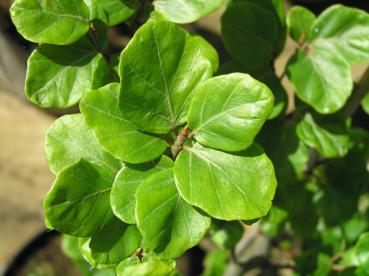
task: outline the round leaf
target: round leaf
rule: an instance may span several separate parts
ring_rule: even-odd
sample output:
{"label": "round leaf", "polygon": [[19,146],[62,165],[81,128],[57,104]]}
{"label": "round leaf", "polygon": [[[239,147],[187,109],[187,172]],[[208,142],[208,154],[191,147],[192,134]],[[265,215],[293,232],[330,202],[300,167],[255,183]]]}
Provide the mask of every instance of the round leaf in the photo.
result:
{"label": "round leaf", "polygon": [[43,43],[61,45],[65,45],[74,43],[88,31],[89,27],[89,11],[83,0],[65,0],[51,1],[29,0],[16,0],[10,9],[12,20],[20,34],[28,40],[37,43]]}
{"label": "round leaf", "polygon": [[59,173],[51,189],[44,200],[44,206],[46,218],[53,228],[60,232],[71,235],[83,237],[89,236],[102,230],[114,217],[109,201],[111,187],[114,179],[103,169],[94,166],[82,159]]}
{"label": "round leaf", "polygon": [[367,94],[363,99],[361,103],[362,107],[367,114],[369,115],[369,93],[367,93]]}
{"label": "round leaf", "polygon": [[339,55],[321,48],[312,48],[306,51],[300,51],[290,59],[288,67],[288,74],[291,81],[295,87],[297,96],[303,101],[311,106],[318,112],[324,114],[334,113],[343,107],[351,93],[353,88],[350,65]]}
{"label": "round leaf", "polygon": [[138,186],[147,178],[155,173],[168,168],[173,167],[173,161],[167,156],[163,155],[160,160],[152,161],[148,163],[142,164],[127,164],[118,174],[115,179],[111,193],[111,204],[114,214],[118,217],[124,222],[132,224],[136,224],[135,210],[136,206],[136,200],[135,196]]}
{"label": "round leaf", "polygon": [[197,45],[198,39],[194,38],[177,25],[169,22],[152,20],[142,26],[136,33],[121,55],[120,74],[122,80],[120,105],[126,117],[133,121],[142,130],[155,133],[167,133],[177,126],[185,123],[189,100],[196,86],[211,76],[212,72],[212,64],[203,53],[204,45]]}
{"label": "round leaf", "polygon": [[348,132],[344,121],[342,121],[335,119],[328,119],[320,120],[321,122],[315,120],[311,114],[307,113],[302,120],[298,123],[297,127],[296,132],[298,136],[303,142],[309,146],[316,148],[321,155],[327,158],[343,157],[348,152],[349,148],[349,141],[350,143]]}
{"label": "round leaf", "polygon": [[360,237],[356,245],[355,246],[355,250],[356,256],[358,263],[359,267],[363,269],[367,273],[369,273],[369,232],[365,233],[363,233]]}
{"label": "round leaf", "polygon": [[188,117],[188,124],[197,141],[204,145],[215,148],[228,151],[239,151],[244,149],[251,145],[255,137],[270,114],[273,108],[274,97],[270,90],[264,85],[248,75],[239,73],[235,73],[212,78],[206,81],[196,88],[190,107]]}
{"label": "round leaf", "polygon": [[131,163],[143,163],[158,158],[164,152],[167,147],[166,142],[160,138],[149,135],[139,131],[135,125],[126,119],[119,107],[119,95],[120,85],[115,82],[98,90],[89,92],[82,100],[80,104],[80,108],[85,118],[87,123],[94,131],[102,147],[108,152],[120,160]]}
{"label": "round leaf", "polygon": [[190,248],[198,244],[201,240],[210,226],[211,221],[210,218],[202,214],[180,197],[176,188],[173,169],[167,169],[153,175],[140,185],[136,193],[136,198],[137,202],[136,209],[136,214],[137,224],[142,234],[145,241],[145,246],[154,251],[160,256],[166,258],[177,258]]}
{"label": "round leaf", "polygon": [[177,187],[181,195],[187,201],[192,205],[199,207],[215,218],[225,220],[250,220],[264,216],[269,211],[276,187],[276,181],[273,166],[261,147],[255,144],[244,151],[235,154],[231,154],[211,149],[203,148],[198,145],[192,148],[187,147],[180,153],[175,162],[175,174]]}
{"label": "round leaf", "polygon": [[290,37],[298,43],[302,45],[309,34],[311,27],[313,24],[315,20],[315,16],[312,12],[305,8],[300,6],[293,6],[289,11],[286,19]]}
{"label": "round leaf", "polygon": [[86,40],[82,40],[72,45],[68,46],[42,45],[32,53],[29,59],[26,80],[26,96],[35,104],[42,107],[53,107],[64,108],[69,107],[79,102],[84,93],[92,89],[98,88],[106,84],[111,79],[112,73],[107,62],[102,55],[97,53],[93,45]]}
{"label": "round leaf", "polygon": [[118,265],[117,270],[117,275],[120,276],[132,275],[137,276],[177,276],[179,275],[175,268],[175,263],[166,263],[162,261],[158,260],[149,260],[149,261],[133,265],[126,266],[126,264],[122,262],[122,265]]}
{"label": "round leaf", "polygon": [[113,178],[122,167],[122,163],[106,152],[101,148],[91,129],[86,124],[81,114],[77,114],[73,115],[66,115],[56,120],[49,129],[46,134],[45,147],[46,155],[50,169],[55,175],[67,167],[83,159],[110,172]]}

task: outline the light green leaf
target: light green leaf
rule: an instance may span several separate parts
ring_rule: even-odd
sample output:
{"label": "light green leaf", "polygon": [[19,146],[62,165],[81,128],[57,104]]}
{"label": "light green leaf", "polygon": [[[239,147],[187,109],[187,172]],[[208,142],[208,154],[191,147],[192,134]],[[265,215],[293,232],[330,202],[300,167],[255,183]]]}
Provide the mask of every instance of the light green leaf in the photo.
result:
{"label": "light green leaf", "polygon": [[84,258],[79,247],[79,238],[77,237],[66,235],[62,235],[61,247],[63,254],[73,261],[73,263],[79,270],[82,274],[87,276],[90,268],[90,266],[86,260]]}
{"label": "light green leaf", "polygon": [[120,104],[125,115],[138,125],[141,130],[157,133],[167,133],[173,128],[185,122],[189,101],[196,86],[211,76],[213,68],[211,63],[204,54],[204,45],[197,46],[195,39],[179,26],[169,22],[152,20],[142,26],[135,34],[129,44],[122,53],[120,68],[122,82]]}
{"label": "light green leaf", "polygon": [[133,254],[137,249],[141,242],[141,235],[139,231],[135,225],[128,225],[122,222],[118,219],[114,218],[99,232],[93,235],[92,236],[90,241],[89,246],[91,250],[91,256],[98,264],[111,265],[116,265],[126,258]]}
{"label": "light green leaf", "polygon": [[301,121],[297,124],[296,132],[299,138],[307,145],[311,147],[316,148],[321,155],[327,158],[343,157],[348,152],[349,148],[349,141],[350,143],[348,132],[346,125],[344,121],[337,118],[321,118],[320,120],[315,118],[308,112]]}
{"label": "light green leaf", "polygon": [[111,193],[111,203],[112,209],[115,215],[120,218],[124,222],[132,224],[136,224],[135,210],[136,206],[136,200],[135,196],[138,186],[147,178],[155,173],[168,168],[173,167],[173,161],[167,156],[163,155],[159,160],[152,161],[148,163],[142,164],[127,164],[118,174],[115,179]]}
{"label": "light green leaf", "polygon": [[51,1],[29,0],[16,0],[10,9],[12,20],[20,34],[28,40],[37,43],[43,43],[61,45],[65,45],[74,43],[88,31],[89,27],[89,11],[83,0],[67,0]]}
{"label": "light green leaf", "polygon": [[365,233],[363,233],[360,237],[356,245],[355,244],[355,249],[356,257],[359,267],[365,271],[367,273],[369,273],[369,232]]}
{"label": "light green leaf", "polygon": [[327,256],[329,255],[323,253],[319,253],[317,263],[317,267],[313,274],[313,276],[316,276],[329,275],[330,272],[332,268],[332,262],[330,256]]}
{"label": "light green leaf", "polygon": [[134,9],[126,4],[121,0],[84,0],[88,6],[90,10],[90,20],[97,19],[103,21],[106,25],[112,26],[116,25],[126,20],[131,17],[135,13]]}
{"label": "light green leaf", "polygon": [[113,178],[117,172],[121,169],[122,163],[109,154],[102,150],[91,129],[88,128],[81,114],[77,114],[73,115],[66,115],[56,120],[49,129],[46,134],[45,147],[46,155],[50,169],[55,174],[57,174],[67,167],[83,159],[110,172]]}
{"label": "light green leaf", "polygon": [[274,98],[270,90],[263,84],[257,81],[248,75],[239,73],[232,74],[215,77],[204,82],[196,88],[190,107],[188,117],[188,125],[192,129],[192,133],[197,141],[204,145],[215,148],[228,151],[239,151],[245,149],[253,143],[254,138],[272,111]]}
{"label": "light green leaf", "polygon": [[289,31],[290,37],[295,41],[300,44],[304,43],[316,18],[314,14],[309,10],[301,6],[293,6],[289,11],[286,20]]}
{"label": "light green leaf", "polygon": [[168,145],[164,140],[139,131],[135,125],[125,118],[119,106],[119,95],[120,85],[115,82],[98,90],[89,92],[82,100],[80,104],[81,111],[85,118],[87,123],[94,131],[102,147],[108,152],[120,160],[131,163],[141,163],[153,160],[157,158],[164,152]]}
{"label": "light green leaf", "polygon": [[42,45],[32,53],[29,59],[28,64],[25,89],[27,97],[35,104],[42,107],[51,107],[66,108],[78,103],[81,98],[87,91],[101,87],[110,81],[113,76],[108,64],[102,54],[98,53],[92,44],[87,39],[83,39],[72,45],[66,46]]}
{"label": "light green leaf", "polygon": [[369,61],[369,14],[362,10],[343,6],[344,5],[333,5],[324,11],[317,19],[312,26],[309,37],[309,41],[317,48],[321,48],[331,52],[334,55],[340,55],[344,57],[348,63],[357,63]]}
{"label": "light green leaf", "polygon": [[367,93],[367,94],[364,98],[361,103],[361,105],[365,112],[369,115],[369,93]]}
{"label": "light green leaf", "polygon": [[168,169],[155,174],[150,177],[138,187],[136,194],[136,214],[137,224],[143,236],[147,248],[153,250],[160,256],[166,258],[177,258],[190,248],[198,244],[201,240],[210,226],[211,221],[210,218],[202,214],[181,198],[176,188],[173,169]]}
{"label": "light green leaf", "polygon": [[68,167],[58,174],[52,188],[47,195],[44,201],[44,208],[46,217],[53,228],[60,232],[71,235],[85,237],[92,235],[102,230],[114,217],[109,201],[111,187],[114,180],[110,173],[100,167],[95,166],[82,159],[80,161]]}
{"label": "light green leaf", "polygon": [[260,146],[254,144],[245,151],[239,152],[236,154],[231,154],[207,148],[203,148],[197,144],[192,148],[187,147],[180,153],[175,162],[175,174],[177,187],[181,195],[187,201],[192,205],[199,207],[215,218],[225,220],[250,220],[264,216],[269,211],[276,187],[276,181],[274,173],[273,165]]}
{"label": "light green leaf", "polygon": [[301,50],[295,55],[291,59],[287,68],[289,78],[295,87],[297,96],[303,101],[311,106],[318,112],[324,114],[334,113],[343,107],[351,93],[353,88],[350,66],[340,55],[322,48],[309,48],[306,50]]}
{"label": "light green leaf", "polygon": [[241,238],[244,232],[244,228],[243,227],[239,221],[229,221],[231,222],[223,221],[213,221],[210,231],[212,241],[221,249],[230,249],[234,247]]}
{"label": "light green leaf", "polygon": [[283,48],[285,37],[285,29],[283,21],[281,17],[280,9],[269,0],[262,0],[258,1],[250,0],[242,1],[231,1],[222,17],[222,32],[226,48],[233,58],[240,62],[247,70],[255,70],[264,68],[280,53]]}
{"label": "light green leaf", "polygon": [[179,276],[179,274],[175,268],[175,262],[169,263],[155,259],[156,260],[151,260],[133,265],[128,266],[123,262],[122,265],[118,265],[117,270],[117,276],[126,276],[130,275],[139,276]]}
{"label": "light green leaf", "polygon": [[204,264],[204,270],[201,275],[204,276],[224,276],[224,272],[225,272],[228,259],[230,254],[228,250],[219,250],[221,251],[208,252],[205,257]]}
{"label": "light green leaf", "polygon": [[211,0],[213,1],[205,0],[155,0],[153,4],[154,4],[155,10],[161,13],[170,21],[177,23],[183,24],[187,23],[191,23],[212,12],[221,6],[224,0]]}
{"label": "light green leaf", "polygon": [[207,41],[202,37],[199,35],[193,35],[192,38],[191,42],[198,47],[200,47],[204,56],[211,62],[213,73],[217,72],[219,68],[219,57],[217,52],[215,48]]}

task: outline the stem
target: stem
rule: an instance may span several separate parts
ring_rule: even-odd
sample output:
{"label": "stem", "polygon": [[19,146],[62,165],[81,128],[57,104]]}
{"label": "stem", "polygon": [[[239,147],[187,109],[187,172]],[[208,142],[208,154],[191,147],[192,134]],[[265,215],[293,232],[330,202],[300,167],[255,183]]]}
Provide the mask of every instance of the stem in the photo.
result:
{"label": "stem", "polygon": [[360,106],[362,99],[368,94],[369,90],[369,68],[368,66],[366,70],[363,74],[353,93],[353,96],[349,101],[346,108],[343,112],[343,114],[344,118],[348,118],[352,116],[357,110]]}
{"label": "stem", "polygon": [[89,31],[91,38],[92,38],[95,45],[96,50],[104,56],[107,61],[109,61],[109,59],[105,53],[104,52],[101,46],[98,36],[97,30],[95,24],[92,22],[90,22],[89,25]]}
{"label": "stem", "polygon": [[173,159],[175,159],[180,151],[183,149],[183,145],[184,143],[188,138],[188,132],[189,128],[187,124],[181,131],[178,135],[175,142],[174,143],[171,148],[172,155]]}

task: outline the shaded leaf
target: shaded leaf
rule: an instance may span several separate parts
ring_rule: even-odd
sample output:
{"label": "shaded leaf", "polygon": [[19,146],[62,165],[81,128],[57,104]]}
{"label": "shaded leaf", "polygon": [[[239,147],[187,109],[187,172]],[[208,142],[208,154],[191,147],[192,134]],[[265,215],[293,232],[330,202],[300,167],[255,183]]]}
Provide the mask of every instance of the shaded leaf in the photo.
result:
{"label": "shaded leaf", "polygon": [[363,99],[361,103],[361,105],[365,112],[369,115],[369,93],[367,93],[367,94]]}
{"label": "shaded leaf", "polygon": [[213,221],[212,226],[210,232],[212,241],[221,249],[230,249],[232,248],[238,243],[242,236],[244,232],[244,228],[243,227],[239,221],[232,221],[228,222],[224,221]]}
{"label": "shaded leaf", "polygon": [[229,251],[225,250],[219,250],[221,251],[209,252],[207,253],[205,257],[204,264],[204,270],[201,275],[204,276],[223,276],[226,269],[227,262],[230,254]]}
{"label": "shaded leaf", "polygon": [[167,143],[161,139],[142,132],[138,131],[136,126],[125,117],[119,106],[119,93],[120,85],[115,82],[98,90],[89,92],[82,100],[80,104],[81,111],[85,118],[87,123],[94,131],[102,147],[118,159],[131,163],[143,163],[158,158],[164,152],[167,147]]}
{"label": "shaded leaf", "polygon": [[250,220],[264,216],[270,209],[276,186],[276,182],[273,165],[260,146],[254,144],[245,151],[239,152],[235,154],[231,154],[207,148],[203,148],[198,144],[192,148],[187,147],[180,153],[175,162],[175,175],[178,189],[185,200],[191,204],[202,209],[214,218],[225,220]]}

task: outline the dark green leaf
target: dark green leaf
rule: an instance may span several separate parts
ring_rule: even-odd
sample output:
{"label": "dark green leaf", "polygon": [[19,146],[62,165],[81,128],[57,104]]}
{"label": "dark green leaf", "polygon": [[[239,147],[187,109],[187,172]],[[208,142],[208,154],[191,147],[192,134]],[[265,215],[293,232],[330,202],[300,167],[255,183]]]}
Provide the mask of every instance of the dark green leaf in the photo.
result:
{"label": "dark green leaf", "polygon": [[97,53],[93,45],[87,39],[84,39],[72,45],[66,46],[42,45],[32,53],[29,59],[26,80],[26,96],[35,104],[42,107],[52,107],[65,108],[78,103],[82,96],[91,89],[96,89],[104,85],[112,79],[112,73],[108,64],[102,54]]}
{"label": "dark green leaf", "polygon": [[102,147],[108,152],[120,160],[132,163],[143,163],[158,158],[164,152],[168,145],[165,141],[157,137],[152,136],[142,132],[138,131],[136,126],[128,120],[126,118],[119,107],[119,93],[120,85],[115,82],[98,90],[89,92],[82,100],[80,104],[80,108],[85,118],[87,123],[94,131]]}
{"label": "dark green leaf", "polygon": [[165,258],[177,258],[190,248],[198,244],[201,240],[210,226],[210,218],[202,214],[181,198],[176,188],[173,169],[168,169],[155,174],[150,177],[138,187],[136,194],[136,214],[137,224],[142,234],[145,241],[145,245],[148,249],[155,250],[156,253]]}
{"label": "dark green leaf", "polygon": [[65,45],[74,43],[87,32],[89,28],[89,11],[83,0],[65,0],[51,1],[29,0],[16,0],[10,10],[12,19],[19,33],[26,38],[26,39],[36,43],[44,43],[60,45]]}
{"label": "dark green leaf", "polygon": [[135,214],[136,202],[135,196],[138,186],[143,182],[150,176],[160,171],[168,168],[173,167],[173,161],[167,156],[163,155],[160,160],[152,161],[148,163],[135,165],[131,164],[127,164],[118,174],[115,179],[111,193],[111,204],[114,214],[126,223],[135,224],[136,220]]}
{"label": "dark green leaf", "polygon": [[220,7],[224,0],[211,0],[213,1],[205,0],[188,1],[184,0],[155,0],[154,3],[155,9],[164,15],[168,20],[173,22],[182,24],[189,23],[196,21],[202,17],[210,13]]}
{"label": "dark green leaf", "polygon": [[232,154],[202,147],[197,143],[193,148],[187,147],[180,153],[175,162],[175,174],[178,189],[183,197],[187,201],[192,205],[199,207],[213,217],[223,220],[250,220],[264,216],[270,209],[276,186],[276,182],[273,165],[260,146],[254,144],[245,151]]}
{"label": "dark green leaf", "polygon": [[367,93],[367,94],[364,98],[361,103],[362,107],[367,114],[369,115],[369,93]]}
{"label": "dark green leaf", "polygon": [[248,75],[239,73],[232,74],[215,77],[206,81],[196,88],[190,107],[188,117],[188,125],[192,129],[192,133],[197,141],[204,145],[215,148],[228,151],[239,151],[245,149],[253,143],[254,138],[272,111],[274,98],[270,90],[264,85]]}
{"label": "dark green leaf", "polygon": [[211,63],[204,54],[204,45],[197,45],[197,39],[189,35],[186,31],[172,23],[163,21],[157,21],[153,20],[143,25],[136,33],[121,55],[120,69],[122,82],[120,104],[126,116],[139,126],[141,130],[157,133],[167,133],[175,127],[185,122],[189,101],[196,86],[211,76],[213,70]]}
{"label": "dark green leaf", "polygon": [[221,249],[230,249],[234,247],[241,238],[244,232],[244,228],[243,227],[239,221],[232,221],[228,222],[224,221],[213,221],[212,226],[210,232],[212,241]]}

